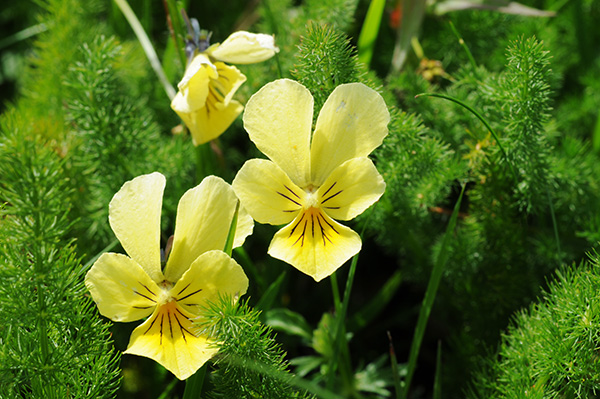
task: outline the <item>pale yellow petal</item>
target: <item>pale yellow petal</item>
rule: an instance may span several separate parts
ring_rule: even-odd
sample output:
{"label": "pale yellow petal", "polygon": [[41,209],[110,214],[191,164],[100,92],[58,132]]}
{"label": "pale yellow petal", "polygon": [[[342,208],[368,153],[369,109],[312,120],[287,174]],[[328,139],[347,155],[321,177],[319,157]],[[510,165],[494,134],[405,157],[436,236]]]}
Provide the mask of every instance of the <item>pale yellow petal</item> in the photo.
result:
{"label": "pale yellow petal", "polygon": [[113,253],[103,253],[87,273],[85,279],[85,284],[102,315],[114,321],[127,322],[139,320],[150,315],[156,307],[160,290],[157,285],[135,261],[125,255]]}
{"label": "pale yellow petal", "polygon": [[385,183],[371,160],[365,157],[355,158],[345,162],[334,170],[319,189],[317,195],[320,207],[331,217],[338,220],[350,220],[360,214],[378,200],[385,191]]}
{"label": "pale yellow petal", "polygon": [[244,126],[248,133],[250,138],[260,150],[281,168],[297,186],[304,187],[309,183],[310,165],[309,152],[313,110],[313,97],[305,87],[294,81],[287,79],[280,79],[266,85],[250,98],[243,116]]}
{"label": "pale yellow petal", "polygon": [[162,174],[155,172],[150,174],[139,176],[125,183],[112,199],[109,205],[109,223],[116,236],[127,253],[134,261],[138,263],[155,282],[160,282],[163,278],[161,270],[160,243],[160,220],[162,200],[166,179]]}
{"label": "pale yellow petal", "polygon": [[223,103],[224,105],[228,105],[237,90],[246,80],[246,76],[241,73],[236,67],[227,65],[221,62],[216,62],[215,66],[217,69],[218,75],[218,79],[212,79],[210,85],[209,90],[211,90],[211,95],[215,97],[218,101]]}
{"label": "pale yellow petal", "polygon": [[238,31],[229,36],[222,44],[209,48],[209,54],[217,60],[235,64],[249,64],[264,61],[270,58],[280,50],[275,45],[273,36],[264,34],[256,34],[243,31]]}
{"label": "pale yellow petal", "polygon": [[190,131],[194,145],[199,145],[210,141],[220,136],[235,120],[242,111],[244,107],[238,102],[232,99],[226,107],[223,103],[214,103],[207,101],[206,106],[192,113],[183,113],[177,112]]}
{"label": "pale yellow petal", "polygon": [[184,77],[178,85],[179,91],[173,99],[171,103],[171,108],[178,113],[191,113],[205,106],[205,103],[209,94],[209,86],[211,79],[216,79],[218,75],[216,66],[211,63],[205,55],[200,54],[196,56],[186,70]]}
{"label": "pale yellow petal", "polygon": [[317,282],[330,275],[334,272],[361,249],[361,240],[358,234],[349,228],[334,221],[320,210],[316,208],[310,208],[298,216],[294,221],[276,233],[270,245],[268,252],[271,256],[285,261],[304,273],[314,278]]}
{"label": "pale yellow petal", "polygon": [[[182,196],[178,205],[172,250],[169,256],[165,270],[165,277],[172,282],[177,281],[180,277],[202,253],[212,250],[223,250],[238,200],[231,186],[219,177],[208,176],[198,186],[189,190]],[[253,225],[252,219],[243,209],[238,216],[238,226],[236,232],[234,244],[241,245],[246,237],[252,233]]]}
{"label": "pale yellow petal", "polygon": [[222,251],[214,250],[200,255],[172,289],[171,294],[179,306],[189,312],[196,314],[210,301],[215,303],[221,294],[229,296],[235,300],[246,293],[249,281],[240,265],[234,260]]}
{"label": "pale yellow petal", "polygon": [[291,222],[303,207],[305,195],[304,191],[294,184],[281,168],[269,160],[253,159],[246,162],[238,172],[232,184],[234,191],[240,199],[241,203],[251,216],[258,222],[279,225]]}
{"label": "pale yellow petal", "polygon": [[207,361],[217,353],[218,349],[213,342],[204,337],[197,334],[190,318],[194,316],[172,301],[157,308],[151,317],[133,331],[128,347],[124,353],[142,356],[153,359],[175,375],[179,380],[184,380],[192,375]]}
{"label": "pale yellow petal", "polygon": [[351,83],[338,86],[331,94],[323,106],[318,117],[311,147],[311,175],[313,184],[320,186],[334,169],[349,159],[360,157],[365,157],[381,144],[388,131],[387,126],[390,120],[388,109],[382,97],[375,91],[361,83]]}

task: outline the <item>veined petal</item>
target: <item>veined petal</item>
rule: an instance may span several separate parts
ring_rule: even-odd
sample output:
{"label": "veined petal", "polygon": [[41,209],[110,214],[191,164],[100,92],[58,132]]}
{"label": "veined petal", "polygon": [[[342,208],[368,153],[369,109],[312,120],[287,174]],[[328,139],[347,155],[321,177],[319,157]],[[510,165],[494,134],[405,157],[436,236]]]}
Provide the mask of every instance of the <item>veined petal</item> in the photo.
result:
{"label": "veined petal", "polygon": [[161,270],[160,243],[160,220],[162,200],[166,179],[162,174],[155,172],[150,174],[139,176],[125,183],[112,199],[109,205],[109,223],[116,236],[129,256],[143,268],[150,278],[156,282],[162,281],[163,277]]}
{"label": "veined petal", "polygon": [[303,207],[305,192],[294,184],[281,168],[271,161],[262,159],[251,159],[244,164],[237,174],[232,184],[233,188],[241,203],[248,211],[257,222],[278,225],[290,223]]}
{"label": "veined petal", "polygon": [[206,106],[192,113],[183,113],[177,112],[190,131],[194,145],[202,144],[210,141],[221,135],[235,120],[242,111],[244,107],[238,102],[232,99],[226,107],[223,103],[207,101]]}
{"label": "veined petal", "polygon": [[317,282],[330,275],[361,249],[361,240],[359,235],[349,228],[338,223],[333,220],[318,208],[310,208],[297,216],[295,220],[275,234],[268,251],[271,256],[285,261],[304,273],[314,278]]}
{"label": "veined petal", "polygon": [[127,322],[139,320],[150,315],[156,306],[160,294],[160,290],[156,283],[147,275],[143,268],[130,258],[122,254],[110,253],[103,253],[86,274],[85,285],[90,292],[102,315],[114,321]]}
{"label": "veined petal", "polygon": [[219,295],[229,295],[235,300],[246,293],[249,281],[240,265],[221,250],[213,250],[200,255],[172,289],[170,293],[179,306],[189,312],[196,314],[209,301],[216,301]]}
{"label": "veined petal", "polygon": [[264,34],[256,34],[243,31],[238,31],[229,36],[223,43],[209,50],[208,53],[217,60],[235,64],[249,64],[264,61],[270,58],[280,50],[275,45],[273,36]]}
{"label": "veined petal", "polygon": [[[238,200],[231,186],[219,177],[208,176],[198,186],[189,190],[182,196],[178,205],[173,245],[164,273],[168,281],[176,282],[200,255],[211,250],[223,250],[225,245],[228,233]],[[252,233],[253,225],[252,218],[244,211],[240,211],[238,215],[238,224],[234,244],[241,245],[246,237]]]}
{"label": "veined petal", "polygon": [[246,80],[246,76],[241,73],[236,67],[227,65],[221,62],[216,62],[215,67],[217,68],[218,76],[217,80],[212,78],[209,89],[212,93],[212,95],[225,105],[228,105],[237,90]]}
{"label": "veined petal", "polygon": [[211,63],[205,55],[199,53],[188,67],[182,80],[178,85],[179,91],[173,99],[171,103],[171,108],[178,113],[191,113],[205,106],[205,103],[209,94],[209,84],[211,80],[218,77],[216,66]]}
{"label": "veined petal", "polygon": [[128,347],[124,353],[137,355],[151,358],[173,373],[179,380],[184,380],[193,374],[219,350],[215,344],[204,336],[198,336],[190,319],[193,315],[180,307],[176,302],[172,301],[158,307],[151,317],[133,331]]}
{"label": "veined petal", "polygon": [[351,83],[338,86],[331,94],[323,106],[318,117],[311,147],[311,171],[312,183],[317,186],[321,185],[333,170],[344,162],[352,158],[365,157],[381,144],[388,131],[387,126],[390,120],[389,112],[383,98],[375,91],[361,83]]}
{"label": "veined petal", "polygon": [[320,206],[330,217],[340,220],[350,220],[360,214],[378,200],[385,191],[385,183],[371,160],[365,157],[351,159],[337,167],[325,181],[317,192],[317,196]]}
{"label": "veined petal", "polygon": [[313,109],[313,97],[305,87],[294,81],[287,79],[281,79],[267,84],[251,97],[246,106],[246,110],[243,116],[244,126],[248,133],[250,138],[260,150],[281,168],[298,187],[305,187],[309,182],[309,172],[310,161],[309,154]]}

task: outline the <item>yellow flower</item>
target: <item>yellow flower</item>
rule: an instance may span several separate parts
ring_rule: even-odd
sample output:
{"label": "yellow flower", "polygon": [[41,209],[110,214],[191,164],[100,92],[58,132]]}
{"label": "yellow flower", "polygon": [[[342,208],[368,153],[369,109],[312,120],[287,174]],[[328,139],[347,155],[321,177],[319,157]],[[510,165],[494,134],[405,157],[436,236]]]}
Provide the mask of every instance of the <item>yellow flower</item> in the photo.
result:
{"label": "yellow flower", "polygon": [[179,115],[191,132],[194,145],[205,143],[216,138],[223,133],[243,110],[243,106],[232,98],[237,89],[245,82],[246,78],[236,67],[227,65],[224,63],[245,64],[260,62],[271,57],[280,50],[275,46],[273,36],[262,34],[254,34],[243,31],[237,31],[230,36],[221,44],[215,44],[195,56],[187,68],[183,78],[178,85],[179,91],[171,102],[171,108]]}
{"label": "yellow flower", "polygon": [[385,183],[372,162],[367,156],[381,143],[388,131],[389,115],[385,102],[377,92],[360,83],[345,84],[337,87],[331,94],[321,109],[311,141],[313,98],[305,87],[294,81],[283,79],[267,84],[249,100],[243,117],[244,125],[252,141],[271,160],[253,159],[246,162],[237,174],[232,185],[242,204],[256,221],[275,225],[288,224],[275,234],[268,251],[271,256],[285,261],[319,281],[332,273],[361,249],[361,240],[357,233],[333,219],[349,220],[360,214],[380,198],[385,189]]}
{"label": "yellow flower", "polygon": [[[148,318],[133,331],[126,353],[148,357],[158,362],[180,379],[186,379],[217,352],[215,345],[195,330],[192,321],[206,301],[216,299],[219,293],[231,295],[235,298],[246,293],[248,280],[241,267],[221,250],[224,246],[237,201],[234,193],[230,186],[219,178],[212,176],[205,178],[200,185],[187,191],[179,202],[172,249],[163,272],[161,265],[160,238],[160,215],[166,177],[157,172],[137,177],[123,185],[109,203],[109,222],[116,236],[129,256],[115,253],[104,253],[86,274],[85,283],[99,309],[100,313],[114,321],[127,322]],[[253,221],[241,207],[234,245],[238,247],[253,230]]]}

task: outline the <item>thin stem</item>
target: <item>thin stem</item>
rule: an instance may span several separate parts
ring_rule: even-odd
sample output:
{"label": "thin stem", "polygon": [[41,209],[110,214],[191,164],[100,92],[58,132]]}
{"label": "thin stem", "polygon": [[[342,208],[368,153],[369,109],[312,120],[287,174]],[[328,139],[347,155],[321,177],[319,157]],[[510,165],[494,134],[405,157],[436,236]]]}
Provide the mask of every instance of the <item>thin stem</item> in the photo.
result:
{"label": "thin stem", "polygon": [[470,63],[474,71],[477,69],[477,64],[470,50],[457,30],[452,22],[453,21],[449,21],[449,26],[450,24],[451,29],[457,38],[459,42],[460,45],[462,46],[466,53]]}
{"label": "thin stem", "polygon": [[457,99],[453,97],[444,94],[434,93],[422,93],[415,96],[416,99],[423,96],[428,96],[442,98],[456,103],[462,106],[468,110],[472,113],[484,124],[491,134],[495,140],[503,156],[508,164],[515,181],[518,181],[518,177],[514,169],[512,164],[509,159],[507,154],[504,149],[496,133],[493,129],[483,117],[474,109],[468,105]]}
{"label": "thin stem", "polygon": [[427,324],[435,299],[443,273],[444,268],[450,255],[448,248],[450,237],[457,223],[458,214],[465,190],[466,184],[463,184],[460,194],[456,203],[444,236],[440,250],[432,271],[421,307],[410,350],[408,366],[404,387],[402,394],[403,399],[407,399],[412,378],[415,372],[417,360]]}
{"label": "thin stem", "polygon": [[196,174],[197,182],[200,183],[203,179],[205,177],[213,173],[214,173],[214,166],[213,160],[214,156],[209,142],[196,146],[196,162],[197,160],[196,169]]}
{"label": "thin stem", "polygon": [[548,200],[553,227],[556,242],[557,248],[557,257],[560,262],[560,257],[561,249],[560,240],[558,232],[558,227],[555,215],[554,207],[553,204],[549,189],[546,187],[547,198]]}
{"label": "thin stem", "polygon": [[137,17],[129,5],[126,0],[114,0],[127,20],[137,37],[153,69],[170,100],[172,100],[176,94],[175,90],[167,78],[163,70],[162,66],[155,50],[151,42]]}
{"label": "thin stem", "polygon": [[179,15],[177,11],[177,7],[173,0],[163,0],[163,4],[167,15],[167,23],[169,27],[169,31],[174,42],[175,47],[179,57],[182,66],[185,70],[187,64],[187,60],[184,51],[184,47],[180,41],[182,26],[180,22]]}
{"label": "thin stem", "polygon": [[96,261],[102,254],[111,250],[120,242],[116,239],[115,239],[103,249],[87,262],[86,263],[82,268],[84,270],[88,270]]}
{"label": "thin stem", "polygon": [[187,379],[183,396],[183,399],[196,399],[200,398],[205,377],[206,373],[206,363],[194,374]]}

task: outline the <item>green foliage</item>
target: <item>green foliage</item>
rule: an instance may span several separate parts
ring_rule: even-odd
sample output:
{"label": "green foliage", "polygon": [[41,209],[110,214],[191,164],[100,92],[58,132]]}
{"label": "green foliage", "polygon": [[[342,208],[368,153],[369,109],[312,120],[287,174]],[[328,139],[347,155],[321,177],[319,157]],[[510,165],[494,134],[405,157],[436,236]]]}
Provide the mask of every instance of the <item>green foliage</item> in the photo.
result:
{"label": "green foliage", "polygon": [[532,212],[548,206],[543,199],[551,178],[548,165],[549,146],[543,130],[544,124],[548,121],[550,109],[550,56],[541,43],[532,38],[517,40],[508,50],[508,63],[506,71],[498,77],[498,86],[495,90],[495,99],[503,112],[505,127],[504,143],[508,154],[508,160],[518,172],[519,180],[515,188],[518,206],[528,212]]}
{"label": "green foliage", "polygon": [[489,360],[475,378],[469,398],[587,398],[596,397],[600,389],[600,359],[597,353],[600,342],[600,304],[597,293],[600,288],[600,266],[596,254],[590,263],[583,263],[578,267],[567,268],[557,272],[556,279],[542,297],[541,301],[532,305],[529,309],[518,314],[503,338],[498,353]]}
{"label": "green foliage", "polygon": [[359,81],[361,76],[354,48],[350,44],[349,39],[329,26],[310,23],[306,28],[306,33],[301,42],[297,56],[296,68],[292,71],[293,75],[297,80],[311,91],[315,101],[315,109],[320,110],[323,104],[335,87],[341,84]]}
{"label": "green foliage", "polygon": [[197,323],[198,328],[220,343],[220,350],[214,361],[216,369],[213,375],[214,390],[212,394],[214,398],[291,398],[309,398],[314,397],[306,393],[298,390],[290,385],[291,375],[287,372],[288,364],[284,359],[284,354],[279,345],[275,340],[270,328],[261,323],[259,319],[259,312],[250,308],[246,302],[232,304],[231,298],[222,297],[218,302],[209,305]]}
{"label": "green foliage", "polygon": [[148,155],[159,138],[157,126],[153,122],[150,115],[140,102],[135,102],[127,95],[120,81],[115,65],[122,48],[114,40],[100,35],[90,44],[84,43],[76,58],[78,60],[65,76],[65,83],[69,90],[67,100],[68,107],[67,120],[70,124],[69,134],[73,135],[71,142],[73,177],[80,196],[74,203],[84,206],[78,212],[82,217],[78,227],[81,240],[106,242],[113,236],[107,225],[108,213],[107,204],[123,182],[137,175],[151,171],[153,163]]}
{"label": "green foliage", "polygon": [[4,171],[0,189],[0,201],[7,204],[0,215],[4,251],[0,252],[0,317],[3,322],[0,332],[0,397],[21,398],[112,398],[119,382],[118,355],[111,347],[107,325],[98,320],[94,304],[84,294],[83,275],[86,271],[81,265],[67,234],[70,227],[68,201],[71,189],[64,177],[64,160],[41,140],[30,140],[24,132],[32,127],[17,115],[13,114],[4,120],[0,142],[0,161]]}

